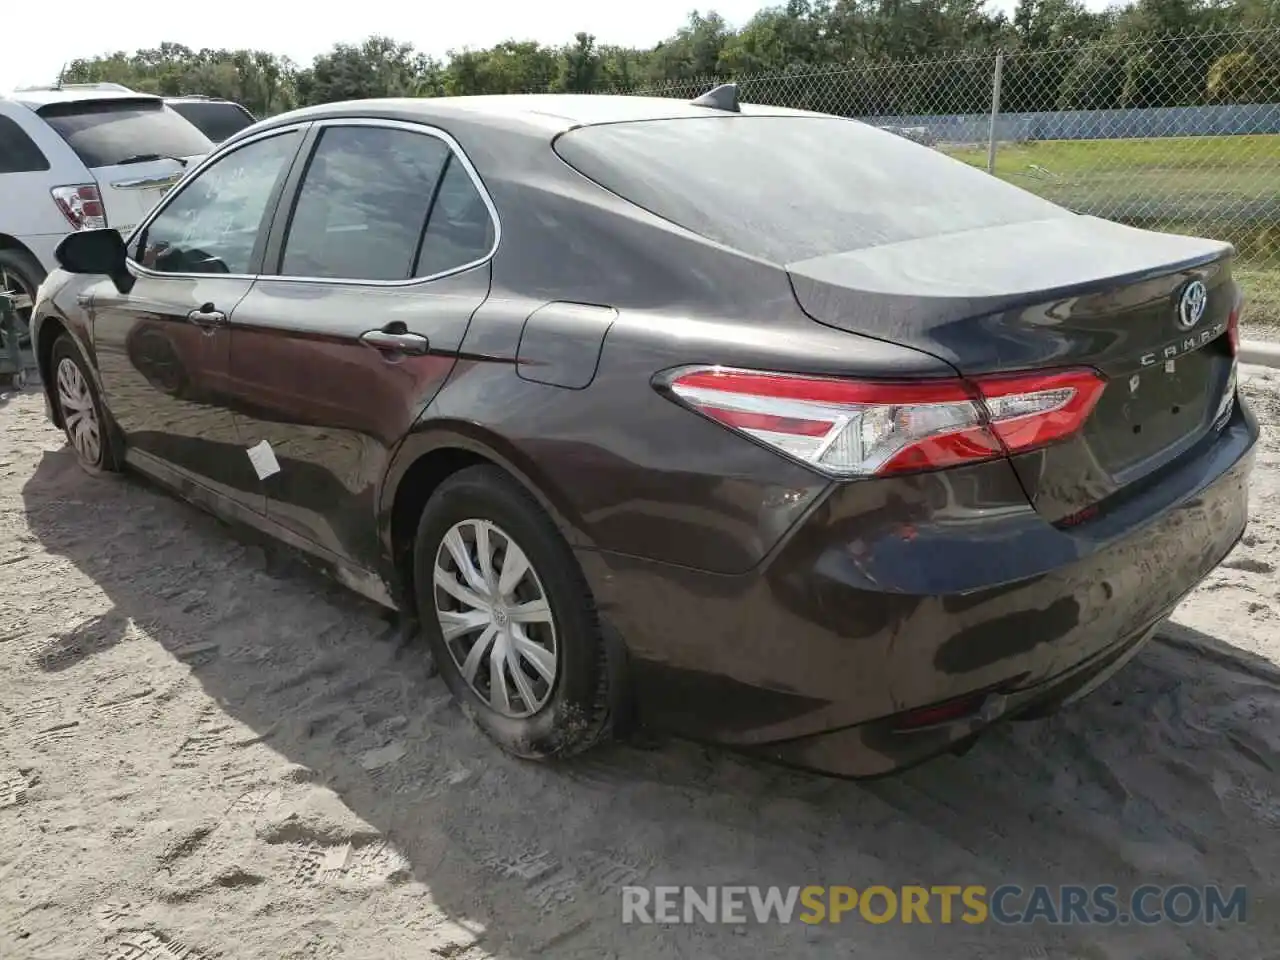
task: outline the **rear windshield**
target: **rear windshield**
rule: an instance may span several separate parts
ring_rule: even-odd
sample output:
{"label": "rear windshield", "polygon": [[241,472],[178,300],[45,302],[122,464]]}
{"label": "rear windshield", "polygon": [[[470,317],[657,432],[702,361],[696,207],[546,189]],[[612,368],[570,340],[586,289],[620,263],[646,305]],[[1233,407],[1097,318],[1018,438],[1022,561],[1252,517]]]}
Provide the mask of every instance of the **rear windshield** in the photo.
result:
{"label": "rear windshield", "polygon": [[113,165],[138,156],[154,155],[183,158],[207,153],[213,148],[209,138],[159,100],[101,100],[51,104],[40,108],[39,114],[69,145],[89,168]]}
{"label": "rear windshield", "polygon": [[219,143],[254,123],[255,119],[240,105],[232,102],[170,101],[169,106],[204,133],[213,143]]}
{"label": "rear windshield", "polygon": [[614,193],[693,232],[749,254],[784,264],[825,255],[966,230],[1068,215],[1065,210],[972,167],[893,134],[842,118],[810,117],[730,116],[626,122],[577,128],[556,139],[555,149],[568,164]]}

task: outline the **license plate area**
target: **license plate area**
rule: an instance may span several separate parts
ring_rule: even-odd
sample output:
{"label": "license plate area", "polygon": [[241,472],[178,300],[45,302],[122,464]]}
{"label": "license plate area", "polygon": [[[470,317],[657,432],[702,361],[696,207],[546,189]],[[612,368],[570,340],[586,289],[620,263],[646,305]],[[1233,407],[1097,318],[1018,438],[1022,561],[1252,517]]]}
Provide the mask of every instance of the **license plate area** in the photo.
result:
{"label": "license plate area", "polygon": [[1101,467],[1114,476],[1201,432],[1208,427],[1217,410],[1230,373],[1231,359],[1215,342],[1195,351],[1116,376],[1111,380],[1085,430],[1085,436]]}

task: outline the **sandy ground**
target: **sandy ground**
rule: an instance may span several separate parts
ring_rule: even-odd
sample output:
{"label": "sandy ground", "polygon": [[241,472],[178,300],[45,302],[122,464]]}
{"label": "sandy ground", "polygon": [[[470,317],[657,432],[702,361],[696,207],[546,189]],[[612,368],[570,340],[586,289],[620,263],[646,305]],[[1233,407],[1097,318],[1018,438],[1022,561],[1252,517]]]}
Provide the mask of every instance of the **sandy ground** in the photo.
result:
{"label": "sandy ground", "polygon": [[[509,760],[474,731],[381,613],[274,550],[252,545],[215,521],[133,479],[93,480],[80,472],[31,391],[0,402],[0,959],[279,960],[286,958],[698,958],[1078,958],[1259,960],[1280,957],[1280,441],[1280,374],[1245,387],[1271,431],[1258,458],[1251,531],[1241,546],[1178,611],[1175,625],[1097,693],[1049,720],[1001,727],[964,758],[947,757],[895,778],[860,785],[789,772],[689,744],[610,747],[589,759],[556,769]],[[1246,884],[1251,894],[1246,924],[1106,927],[868,925],[622,926],[619,888],[623,883],[926,884],[1003,883]]]}

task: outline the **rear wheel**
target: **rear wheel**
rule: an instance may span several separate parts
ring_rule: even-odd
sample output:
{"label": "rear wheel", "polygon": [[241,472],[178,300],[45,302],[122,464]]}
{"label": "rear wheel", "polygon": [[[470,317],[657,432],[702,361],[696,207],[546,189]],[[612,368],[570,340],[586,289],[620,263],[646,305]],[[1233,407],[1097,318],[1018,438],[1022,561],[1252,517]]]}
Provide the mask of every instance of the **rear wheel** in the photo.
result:
{"label": "rear wheel", "polygon": [[473,720],[506,751],[524,758],[537,759],[570,755],[589,748],[608,733],[610,726],[610,678],[602,635],[591,594],[572,553],[549,517],[524,489],[494,466],[467,467],[445,480],[430,498],[419,521],[414,554],[415,593],[421,622],[443,678]]}
{"label": "rear wheel", "polygon": [[92,475],[120,471],[119,451],[103,404],[78,346],[69,334],[63,333],[55,341],[51,354],[51,367],[53,375],[53,392],[65,433],[81,467]]}
{"label": "rear wheel", "polygon": [[22,250],[0,249],[0,295],[9,295],[15,312],[20,346],[25,349],[30,349],[30,334],[29,327],[37,291],[46,274],[34,257]]}

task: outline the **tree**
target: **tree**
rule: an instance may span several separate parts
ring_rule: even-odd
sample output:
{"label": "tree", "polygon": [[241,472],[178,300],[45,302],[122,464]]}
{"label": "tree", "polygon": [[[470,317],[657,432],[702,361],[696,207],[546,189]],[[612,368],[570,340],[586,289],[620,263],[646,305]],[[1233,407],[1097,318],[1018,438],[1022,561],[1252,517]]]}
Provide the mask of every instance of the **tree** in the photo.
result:
{"label": "tree", "polygon": [[444,71],[444,91],[450,95],[493,94],[543,92],[550,90],[559,74],[561,52],[532,41],[508,40],[487,50],[473,51],[450,51],[450,64]]}
{"label": "tree", "polygon": [[358,46],[339,44],[329,53],[318,56],[310,69],[300,72],[296,80],[299,102],[304,105],[354,99],[417,96],[424,87],[429,86],[438,65],[422,54],[416,53],[412,45],[381,36],[372,36]]}
{"label": "tree", "polygon": [[554,87],[559,91],[585,93],[595,89],[602,71],[602,67],[600,55],[595,46],[595,36],[580,31],[575,37],[575,43],[564,48],[561,55],[558,78]]}

